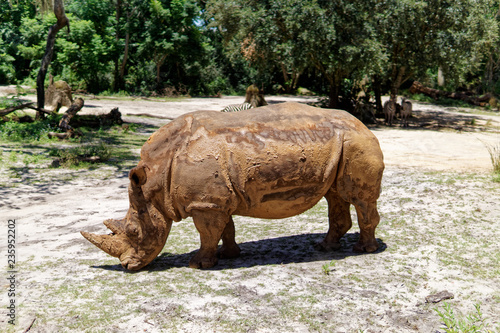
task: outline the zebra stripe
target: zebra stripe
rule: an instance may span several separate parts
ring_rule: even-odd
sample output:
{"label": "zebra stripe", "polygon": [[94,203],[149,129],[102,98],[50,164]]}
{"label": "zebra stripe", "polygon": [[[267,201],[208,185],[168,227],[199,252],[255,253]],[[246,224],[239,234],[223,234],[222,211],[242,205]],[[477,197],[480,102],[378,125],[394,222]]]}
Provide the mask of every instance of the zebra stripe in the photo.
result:
{"label": "zebra stripe", "polygon": [[253,106],[249,103],[244,103],[242,104],[237,104],[229,105],[222,110],[221,112],[236,112],[245,110],[253,108],[251,107]]}
{"label": "zebra stripe", "polygon": [[385,117],[385,122],[390,126],[392,126],[392,122],[396,112],[396,101],[392,99],[386,101],[383,106],[383,109]]}
{"label": "zebra stripe", "polygon": [[401,111],[401,125],[404,127],[408,127],[408,118],[410,118],[412,113],[412,103],[405,98],[403,97],[401,101],[402,110]]}

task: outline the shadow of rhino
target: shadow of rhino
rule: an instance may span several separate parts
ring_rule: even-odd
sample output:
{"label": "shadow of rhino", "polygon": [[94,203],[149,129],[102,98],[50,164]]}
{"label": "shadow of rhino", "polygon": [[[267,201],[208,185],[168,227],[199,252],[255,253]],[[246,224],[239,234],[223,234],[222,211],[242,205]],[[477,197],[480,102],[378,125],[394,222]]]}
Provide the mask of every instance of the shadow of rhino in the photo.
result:
{"label": "shadow of rhino", "polygon": [[[354,252],[352,248],[359,238],[359,232],[347,233],[341,240],[341,249],[334,251],[322,252],[314,249],[314,245],[320,241],[325,237],[325,233],[318,233],[294,235],[243,242],[239,244],[241,251],[239,258],[229,259],[219,259],[217,266],[205,270],[220,270],[244,268],[259,266],[314,262],[330,260],[340,260],[351,256],[370,255],[375,255],[385,251],[387,246],[380,237],[376,239],[379,244],[379,249],[372,253],[364,253]],[[177,268],[188,267],[188,263],[190,259],[198,250],[194,250],[187,253],[177,254],[165,252],[162,253],[146,267],[138,272],[146,270],[151,272],[156,271],[166,271],[172,268]],[[131,274],[136,272],[126,270],[119,264],[115,265],[96,265],[91,267],[109,270],[124,271]]]}

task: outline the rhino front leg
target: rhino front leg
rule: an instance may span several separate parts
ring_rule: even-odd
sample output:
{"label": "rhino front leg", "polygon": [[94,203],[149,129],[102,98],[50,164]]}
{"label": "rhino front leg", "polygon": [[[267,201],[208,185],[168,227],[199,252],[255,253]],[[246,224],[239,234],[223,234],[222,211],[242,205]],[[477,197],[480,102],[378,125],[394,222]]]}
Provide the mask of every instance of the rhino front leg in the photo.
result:
{"label": "rhino front leg", "polygon": [[226,226],[222,234],[222,247],[218,250],[217,255],[220,258],[235,258],[239,257],[241,251],[239,247],[235,241],[235,232],[234,221],[230,215],[229,221]]}
{"label": "rhino front leg", "polygon": [[218,261],[216,255],[218,244],[224,231],[230,220],[230,216],[228,214],[217,211],[192,210],[192,215],[194,223],[200,235],[201,244],[200,249],[195,256],[193,256],[189,263],[189,267],[194,268],[209,268],[215,266]]}
{"label": "rhino front leg", "polygon": [[315,245],[315,249],[322,251],[337,250],[341,247],[340,240],[352,226],[352,221],[349,208],[350,208],[350,203],[343,200],[337,192],[330,190],[325,196],[328,203],[329,229],[327,234],[323,241]]}
{"label": "rhino front leg", "polygon": [[353,250],[357,252],[373,252],[377,250],[379,245],[375,237],[375,229],[379,223],[380,217],[377,208],[376,202],[370,202],[356,205],[356,209],[358,218],[358,222],[360,229],[360,238],[358,242],[354,245]]}

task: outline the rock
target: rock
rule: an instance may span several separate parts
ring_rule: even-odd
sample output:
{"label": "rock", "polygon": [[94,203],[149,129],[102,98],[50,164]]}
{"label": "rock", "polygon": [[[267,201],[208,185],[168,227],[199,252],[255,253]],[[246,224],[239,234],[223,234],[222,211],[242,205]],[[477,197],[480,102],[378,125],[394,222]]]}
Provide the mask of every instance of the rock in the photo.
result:
{"label": "rock", "polygon": [[446,290],[445,290],[438,293],[430,295],[425,298],[426,299],[426,303],[438,303],[444,300],[449,299],[453,299],[454,297],[454,295]]}

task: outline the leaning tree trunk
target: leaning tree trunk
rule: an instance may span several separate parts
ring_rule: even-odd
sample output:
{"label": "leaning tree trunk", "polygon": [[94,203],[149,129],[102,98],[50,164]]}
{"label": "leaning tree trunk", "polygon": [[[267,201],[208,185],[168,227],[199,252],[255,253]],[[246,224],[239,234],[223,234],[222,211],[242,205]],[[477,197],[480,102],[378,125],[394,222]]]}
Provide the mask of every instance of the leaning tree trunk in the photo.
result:
{"label": "leaning tree trunk", "polygon": [[[43,109],[45,104],[45,95],[44,84],[47,71],[50,63],[52,59],[55,42],[56,35],[59,30],[66,26],[67,26],[69,33],[69,21],[65,14],[65,12],[62,0],[54,0],[54,11],[57,21],[54,25],[49,28],[45,53],[42,59],[41,66],[37,78],[37,104],[38,108]],[[38,119],[42,118],[43,113],[37,111],[36,118]]]}
{"label": "leaning tree trunk", "polygon": [[333,74],[328,76],[328,81],[330,85],[329,96],[329,103],[328,108],[332,108],[334,109],[338,108],[339,103],[340,87],[340,82],[339,75],[337,74]]}
{"label": "leaning tree trunk", "polygon": [[376,111],[376,115],[378,116],[382,116],[383,114],[383,109],[381,99],[382,95],[382,91],[381,86],[382,85],[380,77],[376,75],[376,76],[373,77],[373,88],[375,96]]}
{"label": "leaning tree trunk", "polygon": [[403,82],[403,78],[406,71],[406,66],[401,66],[398,70],[395,64],[394,65],[395,67],[393,71],[393,75],[391,85],[391,100],[393,99],[395,100],[398,95],[400,86]]}
{"label": "leaning tree trunk", "polygon": [[71,120],[76,114],[84,105],[84,100],[81,98],[77,98],[74,102],[68,109],[63,116],[59,123],[59,127],[63,130],[67,131],[72,129],[69,123]]}

